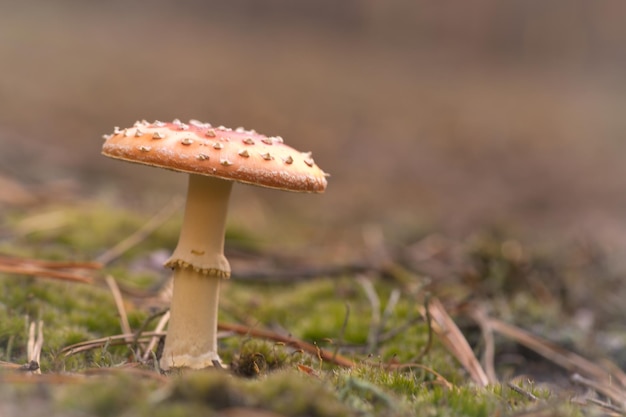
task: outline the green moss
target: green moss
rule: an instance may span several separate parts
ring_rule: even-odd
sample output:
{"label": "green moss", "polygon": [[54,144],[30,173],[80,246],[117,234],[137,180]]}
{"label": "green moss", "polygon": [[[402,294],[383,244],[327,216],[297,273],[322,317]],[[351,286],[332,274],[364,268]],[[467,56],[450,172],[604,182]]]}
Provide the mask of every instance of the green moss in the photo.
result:
{"label": "green moss", "polygon": [[153,381],[139,380],[129,375],[120,374],[112,377],[100,377],[77,384],[70,384],[61,388],[56,396],[56,406],[57,410],[72,411],[102,417],[118,416],[129,410],[135,409],[139,405],[146,401],[150,393],[156,386]]}
{"label": "green moss", "polygon": [[209,371],[195,372],[182,376],[175,381],[165,403],[177,403],[186,402],[206,404],[215,410],[233,407],[249,407],[270,410],[281,414],[293,416],[343,416],[352,415],[349,409],[339,401],[334,392],[320,381],[310,376],[294,371],[286,371],[273,373],[263,378],[248,381],[235,378],[226,372],[213,370]]}
{"label": "green moss", "polygon": [[[235,277],[223,286],[220,320],[254,324],[294,336],[330,350],[335,349],[357,362],[353,369],[343,369],[281,344],[235,335],[220,340],[220,354],[231,369],[183,373],[171,376],[166,383],[124,375],[87,378],[83,381],[64,384],[45,384],[44,395],[35,388],[2,384],[0,398],[11,398],[12,392],[25,401],[35,395],[53,411],[99,416],[126,415],[149,416],[212,415],[229,408],[268,410],[282,415],[323,416],[482,416],[520,413],[553,403],[555,396],[539,385],[525,384],[520,387],[539,398],[535,402],[501,384],[479,389],[470,383],[466,372],[434,336],[429,350],[421,356],[428,342],[428,325],[420,318],[415,295],[404,292],[378,331],[379,342],[370,347],[368,337],[372,329],[372,305],[354,276],[315,279],[284,285],[239,283]],[[0,274],[0,359],[20,363],[26,362],[27,323],[41,319],[44,324],[44,346],[41,365],[43,373],[74,372],[92,368],[112,367],[135,360],[131,347],[110,345],[66,357],[58,352],[70,344],[120,333],[119,317],[110,292],[104,284],[86,285]],[[15,238],[0,244],[2,252],[49,259],[93,259],[145,224],[147,216],[113,207],[78,204],[68,207],[45,207],[32,212],[14,213],[3,221],[3,229],[15,232]],[[524,288],[534,264],[527,259],[521,261],[502,249],[503,236],[486,235],[466,247],[471,272],[451,279],[440,291],[452,299],[472,296],[481,297],[498,316],[513,321],[523,316],[531,323],[559,323],[564,314],[559,303],[544,303]],[[176,216],[96,276],[111,274],[125,285],[147,290],[161,281],[161,272],[136,268],[137,262],[159,248],[172,249],[176,243],[181,216]],[[260,250],[257,241],[244,230],[230,229],[226,236],[231,245],[253,251]],[[381,278],[373,281],[383,309],[391,291],[403,284]],[[129,322],[133,330],[141,327],[149,313],[141,307],[128,309]],[[455,319],[472,343],[479,341],[475,327],[468,326],[460,316]],[[556,415],[578,415],[581,411],[571,404],[557,406]],[[419,355],[419,367],[390,370],[388,364],[415,362]],[[445,384],[434,372],[446,379]]]}
{"label": "green moss", "polygon": [[197,416],[210,417],[218,414],[212,408],[205,404],[201,403],[179,402],[165,402],[160,404],[156,407],[148,405],[140,405],[134,414],[135,416],[156,417],[182,417]]}
{"label": "green moss", "polygon": [[[53,362],[57,360],[63,361],[63,357],[57,357],[55,353],[64,347],[82,341],[120,333],[120,321],[111,294],[107,289],[83,284],[74,284],[20,277],[3,276],[0,280],[0,295],[3,304],[0,310],[0,351],[6,353],[12,344],[10,361],[25,362],[26,344],[28,335],[27,322],[41,320],[44,325],[43,330],[45,342],[42,353],[42,369],[58,369],[60,365]],[[132,323],[136,326],[145,319],[145,312],[133,311],[129,315]],[[116,362],[124,360],[125,352],[117,348]]]}
{"label": "green moss", "polygon": [[[367,338],[371,312],[360,294],[356,291],[347,297],[339,290],[349,279],[322,279],[291,285],[268,287],[258,287],[240,284],[233,278],[233,282],[225,288],[224,295],[228,309],[245,307],[248,314],[252,314],[257,320],[267,325],[275,323],[306,340],[320,343],[326,339],[337,339],[342,336],[345,343],[352,344],[362,344]],[[271,302],[263,302],[259,301],[262,296],[271,297]],[[343,325],[346,317],[348,313],[348,324],[344,329]],[[239,318],[246,313],[239,313]]]}
{"label": "green moss", "polygon": [[231,368],[237,375],[251,377],[257,377],[282,368],[290,364],[296,363],[298,358],[288,353],[287,348],[280,344],[250,339],[245,339],[241,344],[239,352],[235,356],[231,363]]}
{"label": "green moss", "polygon": [[340,401],[333,387],[323,381],[304,373],[289,370],[270,374],[265,380],[247,383],[248,392],[253,405],[274,411],[280,414],[296,416],[344,416],[355,415],[352,410]]}
{"label": "green moss", "polygon": [[210,369],[210,370],[190,372],[186,374],[178,376],[171,387],[169,395],[166,402],[180,402],[203,403],[214,409],[221,409],[236,406],[241,406],[245,405],[245,396],[244,392],[240,387],[240,382],[227,372],[219,370]]}

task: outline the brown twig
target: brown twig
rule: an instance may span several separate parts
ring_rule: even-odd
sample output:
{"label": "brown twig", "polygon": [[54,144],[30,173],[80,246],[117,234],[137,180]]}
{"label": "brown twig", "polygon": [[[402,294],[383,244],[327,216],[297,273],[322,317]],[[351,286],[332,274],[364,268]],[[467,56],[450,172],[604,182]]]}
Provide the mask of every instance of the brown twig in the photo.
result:
{"label": "brown twig", "polygon": [[[156,345],[161,336],[154,335],[150,340],[144,352],[143,360],[146,361],[148,360],[151,354],[152,350]],[[163,333],[164,330],[170,318],[169,310],[162,314],[162,316],[155,328],[155,332],[159,333]]]}
{"label": "brown twig", "polygon": [[554,343],[534,335],[522,329],[494,318],[488,318],[489,326],[495,331],[505,336],[510,338],[532,350],[554,363],[571,372],[576,372],[599,381],[614,383],[609,371],[579,355],[572,352],[568,351]]}
{"label": "brown twig", "polygon": [[508,381],[506,384],[510,389],[532,401],[537,401],[540,399],[539,398],[527,390],[525,390],[511,382],[512,381]]}
{"label": "brown twig", "polygon": [[612,404],[593,398],[586,397],[584,400],[586,403],[590,403],[606,410],[607,411],[611,412],[613,416],[620,417],[624,417],[624,408],[616,406]]}
{"label": "brown twig", "polygon": [[596,381],[586,378],[579,374],[574,374],[571,378],[572,381],[578,384],[594,390],[615,402],[620,406],[622,412],[626,410],[626,391],[610,384]]}
{"label": "brown twig", "polygon": [[[80,342],[63,348],[60,353],[66,356],[70,356],[74,354],[105,346],[106,345],[124,345],[129,343],[128,340],[133,338],[134,334],[120,334],[92,340]],[[145,332],[139,339],[140,341],[149,340],[150,337],[155,336],[165,336],[165,332]]]}
{"label": "brown twig", "polygon": [[[313,355],[317,355],[324,360],[337,365],[345,367],[354,367],[355,363],[343,356],[318,347],[317,345],[311,344],[290,336],[284,336],[272,331],[268,330],[250,327],[232,323],[218,323],[219,330],[271,340],[284,343]],[[121,334],[78,343],[63,348],[60,353],[67,356],[108,345],[124,345],[129,343],[128,340],[136,335],[130,334]],[[167,333],[152,331],[142,333],[138,340],[145,341],[153,337],[163,337]]]}
{"label": "brown twig", "polygon": [[53,261],[30,258],[12,257],[0,255],[0,265],[29,265],[47,269],[78,269],[97,270],[103,267],[102,263],[96,262],[66,261]]}
{"label": "brown twig", "polygon": [[29,335],[27,343],[27,357],[30,364],[37,364],[36,369],[32,369],[35,373],[40,374],[41,372],[39,368],[40,359],[44,341],[43,334],[43,321],[39,320],[38,322],[31,322],[29,326]]}
{"label": "brown twig", "polygon": [[70,272],[66,272],[41,268],[34,266],[16,265],[16,266],[0,264],[0,272],[22,275],[26,275],[67,281],[91,284],[95,281],[93,278],[80,275]]}
{"label": "brown twig", "polygon": [[432,327],[434,331],[448,350],[461,364],[469,374],[473,381],[481,386],[485,386],[489,384],[489,379],[474,354],[468,342],[438,299],[433,297],[426,307],[422,308],[422,314],[426,316],[426,311],[428,311],[432,320]]}
{"label": "brown twig", "polygon": [[613,377],[611,370],[596,364],[547,340],[541,338],[512,325],[490,317],[488,321],[491,328],[505,336],[510,338],[523,345],[568,371],[575,373],[571,378],[576,382],[593,389],[619,404],[626,411],[626,389],[618,378]]}
{"label": "brown twig", "polygon": [[475,322],[476,321],[481,329],[481,331],[485,345],[483,356],[483,364],[487,375],[491,383],[495,383],[498,381],[495,369],[495,342],[493,332],[487,314],[483,308],[478,307],[470,313]]}
{"label": "brown twig", "polygon": [[[116,281],[111,275],[107,275],[105,280],[112,294],[120,319],[120,324],[122,333],[127,334],[131,334],[132,332],[128,319],[128,318],[121,293]],[[132,336],[127,342],[131,342],[135,339]]]}
{"label": "brown twig", "polygon": [[269,330],[252,327],[231,323],[218,323],[218,329],[233,332],[242,335],[248,335],[255,337],[281,342],[302,350],[312,355],[319,356],[324,360],[335,364],[341,366],[350,368],[355,366],[354,362],[343,356],[321,348],[313,344],[308,343],[291,336],[285,336]]}
{"label": "brown twig", "polygon": [[602,360],[603,365],[611,375],[613,379],[617,381],[622,387],[626,388],[626,373],[614,362],[607,359]]}

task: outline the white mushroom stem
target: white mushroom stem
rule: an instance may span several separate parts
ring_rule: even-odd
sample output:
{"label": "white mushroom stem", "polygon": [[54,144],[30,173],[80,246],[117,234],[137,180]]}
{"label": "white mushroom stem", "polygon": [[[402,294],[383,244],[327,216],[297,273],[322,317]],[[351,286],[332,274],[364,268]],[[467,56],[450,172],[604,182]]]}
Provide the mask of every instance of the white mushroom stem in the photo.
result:
{"label": "white mushroom stem", "polygon": [[230,277],[230,267],[223,253],[226,215],[232,182],[199,175],[190,175],[188,193],[182,228],[177,248],[165,265],[174,268],[174,282],[173,295],[170,309],[171,315],[164,349],[160,364],[161,368],[165,370],[175,367],[184,367],[198,369],[213,366],[214,361],[219,361],[216,338],[219,291],[221,279]]}
{"label": "white mushroom stem", "polygon": [[232,186],[232,181],[199,175],[189,175],[188,193],[183,221],[178,244],[170,259],[166,262],[166,266],[173,267],[191,267],[211,276],[230,277],[230,266],[223,253],[224,243],[225,225],[230,194]]}

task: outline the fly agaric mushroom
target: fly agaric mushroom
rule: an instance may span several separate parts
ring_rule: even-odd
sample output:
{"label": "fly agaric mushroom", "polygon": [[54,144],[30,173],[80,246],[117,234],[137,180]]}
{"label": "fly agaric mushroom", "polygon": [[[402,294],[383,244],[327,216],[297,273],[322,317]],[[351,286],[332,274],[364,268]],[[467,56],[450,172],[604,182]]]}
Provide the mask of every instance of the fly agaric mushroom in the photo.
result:
{"label": "fly agaric mushroom", "polygon": [[230,277],[230,266],[223,253],[225,226],[228,202],[233,181],[290,191],[322,193],[327,185],[326,174],[314,163],[310,153],[301,153],[284,144],[281,137],[268,137],[251,130],[218,127],[192,120],[187,124],[175,120],[171,123],[141,121],[126,129],[115,128],[114,133],[105,137],[102,153],[107,157],[188,173],[189,177],[188,192],[182,227],[177,247],[165,265],[174,270],[174,287],[170,310],[171,317],[160,365],[163,370],[182,367],[200,369],[220,363],[216,341],[218,297],[221,280]]}

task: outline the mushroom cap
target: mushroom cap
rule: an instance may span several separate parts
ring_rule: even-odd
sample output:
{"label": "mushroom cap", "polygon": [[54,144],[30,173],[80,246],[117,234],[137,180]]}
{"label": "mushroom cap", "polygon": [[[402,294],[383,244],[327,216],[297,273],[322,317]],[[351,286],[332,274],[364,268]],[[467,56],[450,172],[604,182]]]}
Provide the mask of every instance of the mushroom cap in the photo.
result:
{"label": "mushroom cap", "polygon": [[217,177],[223,179],[290,191],[323,193],[327,185],[326,174],[314,163],[310,152],[302,153],[284,144],[282,138],[262,135],[254,131],[241,128],[232,129],[221,126],[213,127],[209,124],[193,120],[186,124],[174,119],[174,122],[154,122],[138,121],[131,128],[120,129],[116,127],[113,134],[104,136],[105,140],[102,150],[103,155],[113,158],[187,173]]}

